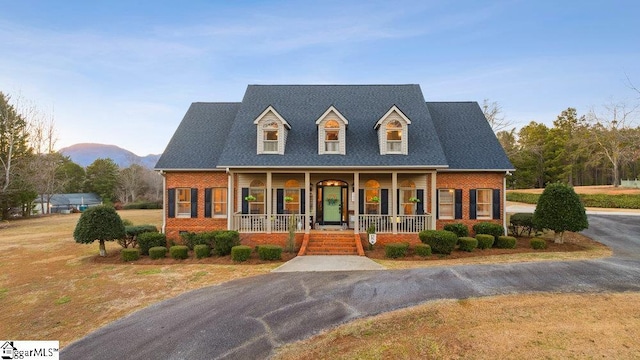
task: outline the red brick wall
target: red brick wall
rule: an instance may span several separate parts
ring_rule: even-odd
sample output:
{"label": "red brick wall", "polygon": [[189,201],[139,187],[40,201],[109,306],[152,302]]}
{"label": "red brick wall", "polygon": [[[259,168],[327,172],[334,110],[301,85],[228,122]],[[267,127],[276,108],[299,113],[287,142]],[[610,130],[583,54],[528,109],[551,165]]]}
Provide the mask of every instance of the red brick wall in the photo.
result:
{"label": "red brick wall", "polygon": [[227,218],[204,218],[204,212],[205,204],[204,197],[206,188],[217,187],[227,187],[227,173],[223,171],[221,172],[169,172],[165,174],[167,189],[172,188],[198,188],[198,218],[168,218],[168,209],[164,209],[166,220],[166,225],[165,232],[169,240],[174,240],[177,244],[181,241],[179,231],[200,232],[214,230],[227,230]]}
{"label": "red brick wall", "polygon": [[[289,233],[275,233],[271,234],[261,233],[241,233],[240,237],[241,244],[249,246],[253,248],[257,245],[262,245],[269,244],[282,246],[285,249]],[[304,237],[304,233],[296,233],[295,244],[296,249],[300,249]]]}
{"label": "red brick wall", "polygon": [[436,222],[436,229],[442,229],[446,224],[460,222],[466,224],[469,228],[471,234],[472,227],[476,222],[489,221],[503,225],[503,219],[483,220],[473,220],[469,218],[469,189],[501,189],[501,197],[500,202],[501,212],[504,213],[504,192],[503,185],[504,173],[484,173],[462,172],[447,172],[445,173],[438,173],[436,177],[436,189],[442,189],[446,188],[455,189],[462,189],[462,219],[444,220],[438,219]]}
{"label": "red brick wall", "polygon": [[[379,246],[384,247],[385,244],[391,243],[395,243],[404,242],[409,243],[411,247],[415,246],[417,244],[421,243],[418,234],[394,234],[384,234],[377,234],[376,238],[376,242],[375,247]],[[368,234],[364,233],[360,233],[360,238],[364,249],[367,249],[369,245],[368,238]]]}

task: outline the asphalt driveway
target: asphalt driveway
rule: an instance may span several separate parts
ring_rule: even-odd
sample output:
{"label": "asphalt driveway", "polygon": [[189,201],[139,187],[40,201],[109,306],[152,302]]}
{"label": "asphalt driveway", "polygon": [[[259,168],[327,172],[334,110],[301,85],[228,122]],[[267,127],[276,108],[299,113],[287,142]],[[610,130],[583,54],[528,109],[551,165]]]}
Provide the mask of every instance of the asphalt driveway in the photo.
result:
{"label": "asphalt driveway", "polygon": [[615,253],[612,258],[583,261],[441,267],[409,270],[299,273],[276,273],[234,281],[190,292],[141,310],[104,327],[63,349],[61,359],[253,359],[268,358],[274,348],[282,344],[306,338],[324,330],[360,317],[369,316],[438,299],[464,298],[528,292],[603,292],[640,291],[640,217],[589,215],[590,227],[585,234],[611,247]]}

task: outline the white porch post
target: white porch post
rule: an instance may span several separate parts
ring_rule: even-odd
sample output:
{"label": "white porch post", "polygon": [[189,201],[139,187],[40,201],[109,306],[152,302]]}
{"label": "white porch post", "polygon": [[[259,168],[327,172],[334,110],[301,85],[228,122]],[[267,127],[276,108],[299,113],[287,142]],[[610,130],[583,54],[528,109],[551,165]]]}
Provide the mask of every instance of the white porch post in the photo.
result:
{"label": "white porch post", "polygon": [[355,209],[354,210],[354,234],[359,234],[359,227],[360,229],[359,222],[359,200],[360,202],[359,195],[359,172],[354,172],[354,176],[353,174],[354,179],[353,188]]}
{"label": "white porch post", "polygon": [[228,175],[227,180],[227,230],[233,230],[233,223],[234,215],[233,211],[234,201],[234,186],[233,175],[229,170],[226,175]]}
{"label": "white porch post", "polygon": [[267,170],[266,177],[267,182],[266,187],[266,218],[266,232],[270,235],[272,230],[271,227],[271,223],[270,218],[271,220],[272,204],[272,172]]}
{"label": "white porch post", "polygon": [[431,172],[431,229],[436,229],[436,207],[437,209],[436,195],[437,191],[436,186],[436,171]]}
{"label": "white porch post", "polygon": [[305,232],[307,235],[310,231],[310,215],[311,217],[310,211],[311,191],[310,174],[307,170],[305,173],[304,187],[305,189],[305,218],[304,216],[305,222],[305,227],[304,225]]}
{"label": "white porch post", "polygon": [[505,175],[503,179],[503,186],[502,191],[503,199],[502,214],[503,222],[503,226],[505,233],[505,235],[508,235],[508,230],[506,218],[507,211],[506,210],[506,179],[507,173],[505,173]]}
{"label": "white porch post", "polygon": [[398,175],[396,171],[392,172],[392,193],[391,197],[392,203],[392,232],[393,234],[397,234],[397,222],[396,220],[398,216],[398,207],[397,205],[398,201],[396,198],[398,197],[397,184],[397,175]]}

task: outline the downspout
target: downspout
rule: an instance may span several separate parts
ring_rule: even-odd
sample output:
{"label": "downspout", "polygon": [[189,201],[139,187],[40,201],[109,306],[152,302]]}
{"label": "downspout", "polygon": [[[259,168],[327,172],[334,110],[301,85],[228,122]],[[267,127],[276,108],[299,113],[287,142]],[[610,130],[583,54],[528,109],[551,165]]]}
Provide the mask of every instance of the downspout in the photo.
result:
{"label": "downspout", "polygon": [[162,233],[166,235],[166,225],[167,205],[167,196],[166,181],[165,172],[161,170],[159,172],[163,179],[163,203],[162,210],[163,208],[162,225]]}
{"label": "downspout", "polygon": [[510,174],[507,170],[504,177],[503,178],[503,226],[505,234],[503,235],[508,235],[507,224],[507,212],[506,208],[507,204],[506,195],[506,177]]}

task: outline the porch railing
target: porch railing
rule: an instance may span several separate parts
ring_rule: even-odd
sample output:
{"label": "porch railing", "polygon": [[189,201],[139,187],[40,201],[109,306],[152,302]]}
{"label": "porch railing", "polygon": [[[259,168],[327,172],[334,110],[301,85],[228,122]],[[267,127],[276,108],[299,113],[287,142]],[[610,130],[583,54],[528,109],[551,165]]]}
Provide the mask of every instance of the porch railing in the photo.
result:
{"label": "porch railing", "polygon": [[[233,219],[233,229],[242,233],[260,233],[267,232],[267,220],[268,216],[265,214],[234,214]],[[291,221],[291,214],[274,214],[269,216],[271,227],[271,232],[278,233],[285,233],[289,231],[289,225]],[[304,215],[299,214],[295,214],[294,225],[295,223],[296,232],[304,231]]]}
{"label": "porch railing", "polygon": [[393,233],[393,222],[396,222],[396,229],[398,233],[417,233],[421,231],[430,229],[431,225],[431,214],[427,214],[423,215],[359,215],[360,232],[366,232],[370,226],[375,226],[376,233]]}

